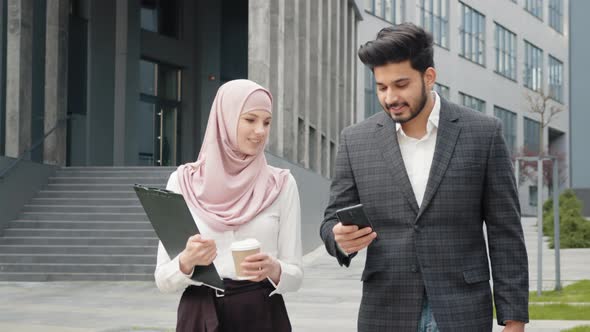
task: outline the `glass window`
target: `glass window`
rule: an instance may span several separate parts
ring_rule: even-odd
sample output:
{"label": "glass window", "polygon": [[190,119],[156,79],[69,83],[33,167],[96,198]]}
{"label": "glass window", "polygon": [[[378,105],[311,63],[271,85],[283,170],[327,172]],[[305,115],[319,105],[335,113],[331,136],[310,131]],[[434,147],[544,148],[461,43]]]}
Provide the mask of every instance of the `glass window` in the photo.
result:
{"label": "glass window", "polygon": [[364,97],[365,101],[365,117],[367,118],[377,113],[382,110],[382,108],[377,97],[376,92],[376,85],[374,77],[372,72],[369,68],[365,67],[365,93]]}
{"label": "glass window", "polygon": [[529,119],[525,117],[524,120],[524,147],[526,151],[531,153],[538,154],[540,150],[540,123],[534,120]]}
{"label": "glass window", "polygon": [[563,104],[563,63],[559,60],[555,58],[550,55],[549,58],[549,96],[553,99]]}
{"label": "glass window", "polygon": [[537,199],[538,201],[538,195],[537,186],[529,186],[529,205],[535,207],[538,205]]}
{"label": "glass window", "polygon": [[462,92],[459,92],[460,100],[461,104],[464,106],[480,112],[485,113],[485,101],[484,101],[480,99],[469,95]]}
{"label": "glass window", "polygon": [[366,0],[365,5],[365,10],[371,14],[381,18],[393,24],[398,24],[403,22],[404,0]]}
{"label": "glass window", "polygon": [[543,0],[525,0],[525,10],[532,14],[534,16],[542,20],[543,20]]}
{"label": "glass window", "polygon": [[152,62],[148,60],[142,59],[140,62],[140,83],[141,93],[147,95],[154,96],[173,101],[180,101],[180,71],[178,68],[159,63]]}
{"label": "glass window", "polygon": [[155,32],[170,37],[180,39],[179,29],[180,25],[181,12],[179,9],[177,0],[141,0],[141,7],[140,16],[141,28],[145,30]]}
{"label": "glass window", "polygon": [[450,89],[448,86],[437,83],[434,84],[433,90],[437,92],[439,95],[440,96],[448,100],[450,99]]}
{"label": "glass window", "polygon": [[560,33],[563,33],[563,0],[549,0],[549,25],[555,30]]}
{"label": "glass window", "polygon": [[420,13],[420,23],[423,28],[431,33],[435,43],[443,47],[448,48],[449,22],[448,12],[449,0],[418,0],[417,3]]}
{"label": "glass window", "polygon": [[495,26],[495,71],[499,74],[515,81],[517,77],[516,59],[517,57],[516,51],[517,45],[517,39],[515,34],[502,26],[496,23]]}
{"label": "glass window", "polygon": [[157,69],[158,88],[157,91],[159,97],[170,100],[180,101],[180,71],[178,68],[162,64],[158,64]]}
{"label": "glass window", "polygon": [[460,2],[461,10],[461,21],[460,32],[461,46],[460,55],[465,58],[481,65],[485,65],[485,16],[472,8]]}
{"label": "glass window", "polygon": [[525,42],[525,57],[524,86],[529,88],[535,91],[542,91],[542,83],[543,77],[542,73],[543,61],[543,52],[541,49],[526,41]]}
{"label": "glass window", "polygon": [[494,106],[494,115],[501,120],[502,124],[502,132],[508,148],[510,152],[515,152],[516,136],[516,113],[507,110],[497,106]]}
{"label": "glass window", "polygon": [[156,94],[156,70],[157,66],[156,63],[145,60],[140,60],[140,92],[148,95],[155,96]]}

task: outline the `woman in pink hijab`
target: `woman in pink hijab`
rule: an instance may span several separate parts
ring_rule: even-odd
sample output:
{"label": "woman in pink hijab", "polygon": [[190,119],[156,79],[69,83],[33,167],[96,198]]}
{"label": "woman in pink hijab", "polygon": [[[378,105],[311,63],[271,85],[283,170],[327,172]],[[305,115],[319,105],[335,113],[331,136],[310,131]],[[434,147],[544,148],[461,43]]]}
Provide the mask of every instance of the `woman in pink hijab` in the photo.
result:
{"label": "woman in pink hijab", "polygon": [[[221,86],[213,102],[203,144],[196,162],[182,165],[169,178],[167,189],[182,194],[201,233],[190,237],[183,252],[175,257],[169,257],[163,246],[159,245],[155,277],[158,288],[164,292],[184,291],[178,308],[177,331],[291,331],[291,326],[281,294],[299,289],[302,279],[300,220],[300,206],[297,185],[289,171],[268,166],[264,153],[272,121],[272,96],[268,90],[249,80],[233,80]],[[224,280],[225,292],[220,292],[190,278],[195,267],[208,265],[213,263]],[[240,266],[242,273],[237,276],[230,246],[236,243],[260,242],[260,253],[247,256]]]}

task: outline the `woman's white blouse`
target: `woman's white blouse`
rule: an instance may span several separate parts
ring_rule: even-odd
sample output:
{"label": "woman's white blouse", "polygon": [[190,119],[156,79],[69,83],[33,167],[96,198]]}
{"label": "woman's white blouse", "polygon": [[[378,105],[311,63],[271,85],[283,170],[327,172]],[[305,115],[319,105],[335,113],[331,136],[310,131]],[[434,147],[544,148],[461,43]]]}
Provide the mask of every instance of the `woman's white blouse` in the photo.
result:
{"label": "woman's white blouse", "polygon": [[[222,232],[211,229],[207,224],[199,220],[193,209],[189,206],[192,215],[203,237],[215,240],[218,252],[214,264],[222,278],[228,278],[235,279],[235,271],[230,246],[232,242],[255,237],[261,244],[261,251],[277,259],[281,267],[280,281],[271,295],[276,293],[281,294],[299,289],[303,277],[300,220],[300,203],[297,185],[291,173],[286,184],[273,204],[259,214],[249,222],[233,230]],[[155,279],[157,286],[162,292],[170,293],[183,290],[190,285],[203,285],[191,279],[180,270],[178,256],[171,259],[160,241],[158,249]],[[176,171],[170,175],[166,189],[180,194],[180,189]]]}

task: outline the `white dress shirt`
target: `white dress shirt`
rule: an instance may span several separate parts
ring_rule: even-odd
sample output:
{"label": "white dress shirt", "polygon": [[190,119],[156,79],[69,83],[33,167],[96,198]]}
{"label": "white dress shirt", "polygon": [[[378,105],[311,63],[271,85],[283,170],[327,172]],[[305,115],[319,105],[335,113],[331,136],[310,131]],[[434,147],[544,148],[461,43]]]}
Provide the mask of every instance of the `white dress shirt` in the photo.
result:
{"label": "white dress shirt", "polygon": [[401,153],[410,182],[419,207],[421,206],[429,176],[435,149],[440,113],[440,98],[436,92],[432,91],[435,101],[432,111],[428,118],[426,135],[421,138],[417,139],[407,136],[403,130],[402,125],[396,122],[397,137]]}
{"label": "white dress shirt", "polygon": [[[277,293],[282,294],[289,291],[295,291],[300,287],[303,276],[300,217],[300,203],[297,185],[293,176],[289,174],[289,178],[275,202],[247,223],[233,230],[222,232],[214,230],[200,220],[189,205],[192,215],[203,237],[215,240],[218,252],[214,264],[221,277],[235,279],[236,276],[230,246],[232,242],[255,237],[261,244],[261,251],[277,259],[281,267],[280,280],[275,289],[270,295]],[[189,285],[202,285],[202,283],[192,280],[189,275],[185,275],[180,269],[178,256],[171,259],[160,241],[158,249],[155,279],[157,286],[162,292],[170,293],[185,289]],[[180,194],[177,174],[175,171],[170,177],[166,189]]]}

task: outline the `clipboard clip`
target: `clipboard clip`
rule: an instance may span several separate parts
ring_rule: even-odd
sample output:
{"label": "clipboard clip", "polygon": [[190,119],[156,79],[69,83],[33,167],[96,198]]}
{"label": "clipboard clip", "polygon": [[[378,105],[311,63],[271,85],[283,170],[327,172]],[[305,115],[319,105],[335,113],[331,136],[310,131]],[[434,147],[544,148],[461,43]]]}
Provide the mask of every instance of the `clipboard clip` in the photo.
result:
{"label": "clipboard clip", "polygon": [[139,184],[134,184],[134,187],[139,189],[149,191],[154,193],[167,195],[175,192],[162,188],[153,187],[149,187]]}

